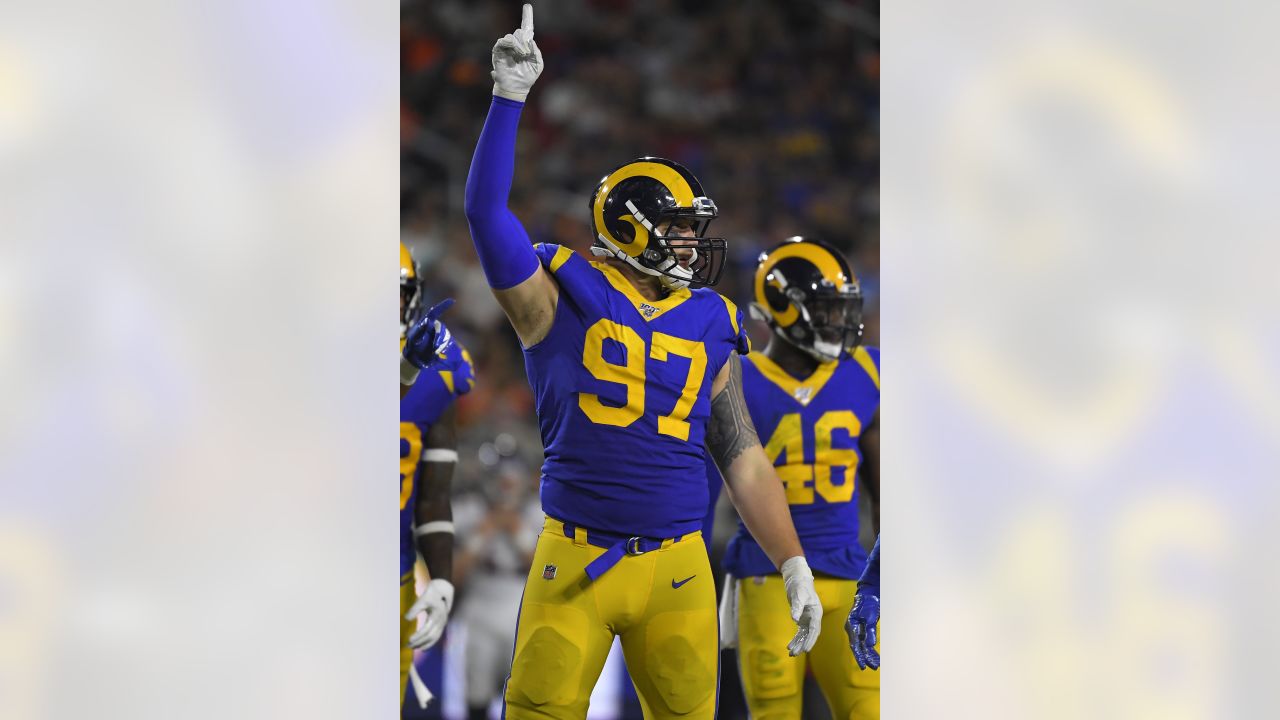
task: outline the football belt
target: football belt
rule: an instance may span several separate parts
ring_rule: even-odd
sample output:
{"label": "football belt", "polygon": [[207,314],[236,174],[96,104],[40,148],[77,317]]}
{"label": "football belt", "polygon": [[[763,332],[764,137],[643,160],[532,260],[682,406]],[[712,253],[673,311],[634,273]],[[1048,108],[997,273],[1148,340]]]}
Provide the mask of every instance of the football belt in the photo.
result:
{"label": "football belt", "polygon": [[589,578],[594,581],[616,565],[627,555],[636,556],[667,547],[699,533],[698,531],[669,538],[653,538],[641,536],[630,536],[591,529],[557,520],[562,526],[564,535],[571,540],[575,538],[578,530],[583,530],[587,544],[606,549],[606,552],[589,563],[584,570]]}

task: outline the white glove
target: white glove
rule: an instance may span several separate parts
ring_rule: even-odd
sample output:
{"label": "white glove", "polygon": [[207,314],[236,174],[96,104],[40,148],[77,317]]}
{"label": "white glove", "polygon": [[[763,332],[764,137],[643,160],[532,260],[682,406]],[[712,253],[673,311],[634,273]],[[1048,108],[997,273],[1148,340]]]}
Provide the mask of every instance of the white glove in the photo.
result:
{"label": "white glove", "polygon": [[720,648],[736,648],[738,643],[737,612],[737,587],[738,581],[730,574],[725,574],[724,587],[719,607],[720,643]]}
{"label": "white glove", "polygon": [[534,29],[531,4],[523,4],[521,27],[512,33],[500,38],[493,47],[491,76],[494,80],[493,95],[524,103],[531,88],[543,70],[543,59],[534,38]]}
{"label": "white glove", "polygon": [[789,654],[793,656],[810,651],[816,642],[821,630],[822,607],[814,587],[814,578],[804,556],[795,556],[784,562],[780,569],[783,578],[792,618],[798,625],[797,633],[788,645]]}
{"label": "white glove", "polygon": [[422,627],[409,639],[409,646],[416,650],[429,648],[438,642],[444,631],[453,602],[454,588],[449,581],[442,579],[432,579],[428,583],[424,591],[405,616],[405,620],[415,620],[418,615],[425,613],[426,617]]}

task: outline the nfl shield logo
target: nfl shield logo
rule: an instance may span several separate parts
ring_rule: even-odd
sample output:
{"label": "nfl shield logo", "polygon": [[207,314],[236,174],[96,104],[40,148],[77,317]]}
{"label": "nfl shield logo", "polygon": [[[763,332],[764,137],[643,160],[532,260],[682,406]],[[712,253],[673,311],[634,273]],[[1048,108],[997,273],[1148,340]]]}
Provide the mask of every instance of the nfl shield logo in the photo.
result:
{"label": "nfl shield logo", "polygon": [[639,307],[643,314],[647,318],[652,318],[654,314],[658,311],[657,307],[650,305],[646,303],[640,303]]}
{"label": "nfl shield logo", "polygon": [[553,580],[556,576],[557,570],[557,566],[553,564],[545,564],[542,576],[544,580]]}

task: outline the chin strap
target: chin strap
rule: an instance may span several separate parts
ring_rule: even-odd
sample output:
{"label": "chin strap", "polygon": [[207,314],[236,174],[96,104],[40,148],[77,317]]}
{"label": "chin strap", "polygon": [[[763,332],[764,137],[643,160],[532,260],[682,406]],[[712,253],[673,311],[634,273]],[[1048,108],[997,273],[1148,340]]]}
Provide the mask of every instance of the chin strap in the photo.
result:
{"label": "chin strap", "polygon": [[[642,265],[634,258],[621,251],[603,236],[598,235],[598,242],[603,245],[593,244],[590,249],[593,255],[599,257],[611,257],[625,262],[631,267],[642,273],[658,278],[665,287],[674,290],[686,288],[690,283],[691,279],[681,279],[668,275],[663,272]],[[668,257],[668,263],[675,263],[674,258]]]}

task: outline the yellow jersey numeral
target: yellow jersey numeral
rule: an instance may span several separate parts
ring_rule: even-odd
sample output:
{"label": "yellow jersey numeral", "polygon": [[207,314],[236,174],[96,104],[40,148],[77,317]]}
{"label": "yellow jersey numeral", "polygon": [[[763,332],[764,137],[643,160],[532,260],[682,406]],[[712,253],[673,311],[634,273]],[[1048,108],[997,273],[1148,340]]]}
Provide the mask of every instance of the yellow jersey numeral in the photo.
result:
{"label": "yellow jersey numeral", "polygon": [[686,419],[693,407],[699,389],[705,376],[707,359],[704,343],[675,337],[654,331],[652,338],[651,358],[666,362],[670,353],[691,359],[689,371],[679,399],[670,414],[658,417],[657,429],[660,434],[670,435],[682,440],[688,440],[690,430],[690,426]]}
{"label": "yellow jersey numeral", "polygon": [[[584,343],[583,366],[598,380],[622,385],[626,388],[625,403],[620,407],[604,405],[595,393],[579,393],[579,406],[589,419],[598,424],[627,427],[643,416],[645,407],[646,353],[645,341],[634,329],[603,317],[588,329]],[[665,363],[672,354],[690,358],[689,372],[679,398],[671,412],[657,418],[658,433],[685,440],[689,438],[690,426],[687,419],[705,377],[707,358],[704,344],[654,331],[649,356]],[[605,339],[611,339],[624,346],[626,358],[623,364],[610,363],[603,358]]]}
{"label": "yellow jersey numeral", "polygon": [[[859,460],[856,450],[832,448],[832,435],[837,430],[845,430],[852,439],[860,436],[861,424],[855,414],[847,410],[833,410],[823,414],[814,424],[815,444],[814,463],[805,463],[800,413],[790,413],[783,415],[765,446],[766,454],[775,465],[779,478],[784,484],[788,503],[794,505],[813,504],[815,490],[828,503],[851,502],[855,488],[854,481]],[[845,483],[838,485],[832,484],[831,471],[832,466],[845,467]]]}
{"label": "yellow jersey numeral", "polygon": [[[626,401],[622,407],[614,407],[602,404],[597,394],[590,393],[579,393],[579,404],[584,413],[595,423],[623,427],[628,426],[643,415],[645,390],[645,342],[636,331],[629,327],[606,319],[602,319],[590,327],[586,334],[583,355],[584,367],[598,380],[620,384],[626,388]],[[603,357],[604,341],[607,337],[622,344],[626,352],[625,366],[607,362]]]}
{"label": "yellow jersey numeral", "polygon": [[401,487],[400,494],[400,510],[405,509],[413,491],[415,473],[421,456],[422,447],[421,428],[413,422],[401,422],[400,427],[401,439],[408,442],[408,452],[400,457],[400,465]]}

